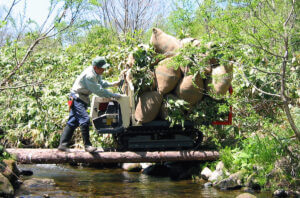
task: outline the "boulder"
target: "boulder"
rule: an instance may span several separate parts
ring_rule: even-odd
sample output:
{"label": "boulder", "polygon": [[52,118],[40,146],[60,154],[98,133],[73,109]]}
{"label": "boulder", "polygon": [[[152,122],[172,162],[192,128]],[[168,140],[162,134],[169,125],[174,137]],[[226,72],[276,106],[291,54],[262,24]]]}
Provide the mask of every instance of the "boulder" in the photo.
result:
{"label": "boulder", "polygon": [[3,172],[1,173],[6,177],[7,177],[12,184],[13,184],[17,181],[19,176],[20,176],[20,171],[17,166],[15,161],[11,159],[4,159],[3,162],[5,164],[5,168]]}
{"label": "boulder", "polygon": [[201,172],[201,177],[202,179],[207,180],[211,177],[212,173],[212,171],[207,167],[205,167]]}
{"label": "boulder", "polygon": [[216,170],[221,171],[224,169],[224,164],[221,160],[220,162],[218,162],[216,166]]}
{"label": "boulder", "polygon": [[123,163],[122,165],[122,169],[123,169],[130,172],[140,172],[142,169],[142,167],[140,163]]}
{"label": "boulder", "polygon": [[36,195],[39,197],[51,197],[47,194],[43,194],[46,192],[58,192],[60,191],[58,187],[56,185],[54,181],[54,179],[44,178],[30,178],[32,179],[25,180],[21,186],[19,191],[22,192],[22,195]]}
{"label": "boulder", "polygon": [[216,170],[214,171],[213,171],[211,175],[208,179],[208,181],[212,181],[212,182],[216,181],[220,179],[222,179],[223,175],[223,172],[221,171]]}
{"label": "boulder", "polygon": [[244,171],[240,171],[231,175],[227,178],[220,181],[218,181],[213,185],[216,187],[222,189],[230,190],[231,189],[237,189],[243,187]]}
{"label": "boulder", "polygon": [[235,198],[256,198],[256,196],[249,193],[243,193],[239,195]]}
{"label": "boulder", "polygon": [[279,190],[274,191],[273,196],[274,194],[274,197],[282,198],[289,197],[289,193],[286,191],[282,189],[277,189]]}
{"label": "boulder", "polygon": [[14,189],[12,185],[8,179],[3,175],[0,172],[0,197],[14,197]]}
{"label": "boulder", "polygon": [[145,169],[154,164],[152,163],[140,163],[140,164],[143,170],[144,169]]}
{"label": "boulder", "polygon": [[169,169],[169,174],[171,179],[174,180],[181,180],[190,179],[193,177],[191,176],[199,173],[199,166],[197,163],[193,162],[166,162],[165,164]]}
{"label": "boulder", "polygon": [[160,164],[154,164],[156,165],[152,165],[146,168],[142,171],[142,173],[147,175],[161,177],[168,177],[169,175],[169,168],[167,166]]}
{"label": "boulder", "polygon": [[204,185],[205,189],[206,188],[212,187],[213,184],[210,182],[206,182]]}
{"label": "boulder", "polygon": [[55,184],[56,186],[54,179],[42,178],[30,178],[32,179],[25,180],[21,186],[20,187],[21,190],[24,191],[33,190],[33,191],[37,189],[46,188],[55,188]]}

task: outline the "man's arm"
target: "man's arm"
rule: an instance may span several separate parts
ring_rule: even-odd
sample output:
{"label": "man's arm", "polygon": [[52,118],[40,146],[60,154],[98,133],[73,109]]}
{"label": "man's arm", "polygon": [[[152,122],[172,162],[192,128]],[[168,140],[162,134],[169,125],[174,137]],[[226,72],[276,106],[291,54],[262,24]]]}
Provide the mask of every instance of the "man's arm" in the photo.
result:
{"label": "man's arm", "polygon": [[106,81],[102,80],[102,86],[103,88],[110,87],[119,86],[121,80],[119,80],[112,82],[111,83]]}
{"label": "man's arm", "polygon": [[[94,80],[90,78],[86,78],[85,80],[86,86],[86,88],[90,90],[93,93],[101,97],[105,97],[107,98],[112,97],[116,97],[117,94],[115,94],[105,89],[104,90],[104,86],[100,84],[95,82]],[[108,85],[106,84],[105,84],[106,86]]]}

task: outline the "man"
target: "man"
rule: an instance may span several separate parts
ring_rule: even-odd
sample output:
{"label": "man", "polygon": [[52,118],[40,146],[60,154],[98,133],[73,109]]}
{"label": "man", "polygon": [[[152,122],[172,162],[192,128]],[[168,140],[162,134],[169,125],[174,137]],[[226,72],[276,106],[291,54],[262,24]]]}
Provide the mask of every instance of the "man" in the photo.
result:
{"label": "man", "polygon": [[89,103],[89,94],[93,93],[101,97],[114,98],[118,99],[122,96],[118,95],[120,94],[112,93],[104,88],[114,86],[118,86],[121,81],[118,81],[111,83],[102,80],[101,76],[105,69],[109,67],[109,64],[107,64],[104,57],[97,57],[92,61],[92,65],[87,68],[79,75],[75,81],[71,90],[70,99],[69,101],[70,109],[69,119],[63,132],[61,136],[60,143],[58,150],[62,151],[66,151],[69,145],[69,143],[76,128],[80,126],[81,131],[84,145],[87,152],[94,152],[97,148],[93,147],[89,139],[89,132],[90,118],[86,110]]}

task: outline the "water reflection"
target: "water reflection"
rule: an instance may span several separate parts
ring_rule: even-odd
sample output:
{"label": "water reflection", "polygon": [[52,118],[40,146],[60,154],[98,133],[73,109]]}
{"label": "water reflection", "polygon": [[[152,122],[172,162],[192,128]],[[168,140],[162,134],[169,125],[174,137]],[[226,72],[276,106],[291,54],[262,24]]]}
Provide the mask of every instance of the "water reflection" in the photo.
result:
{"label": "water reflection", "polygon": [[[46,194],[52,197],[131,197],[164,197],[177,198],[175,197],[204,198],[229,198],[234,197],[243,192],[240,191],[219,191],[214,188],[204,188],[202,184],[197,183],[190,180],[180,181],[173,181],[168,178],[157,178],[138,173],[131,173],[118,169],[100,169],[75,167],[64,165],[20,165],[20,168],[25,169],[29,169],[33,171],[34,175],[30,177],[26,177],[23,179],[38,178],[49,178],[54,179],[56,186],[54,187],[41,187],[38,189],[33,188],[28,191],[19,191],[17,195],[21,197],[42,197]],[[272,197],[267,194],[260,193],[256,195],[258,198],[263,197]]]}

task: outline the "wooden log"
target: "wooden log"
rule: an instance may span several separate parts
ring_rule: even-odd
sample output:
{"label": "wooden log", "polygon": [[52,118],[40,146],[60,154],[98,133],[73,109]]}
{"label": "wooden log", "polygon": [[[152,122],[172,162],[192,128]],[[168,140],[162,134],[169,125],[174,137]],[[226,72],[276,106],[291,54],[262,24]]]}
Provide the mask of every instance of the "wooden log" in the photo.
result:
{"label": "wooden log", "polygon": [[71,149],[67,152],[63,152],[56,149],[17,149],[9,148],[11,149],[6,149],[8,153],[15,155],[18,162],[25,164],[53,164],[76,163],[115,163],[122,162],[120,163],[134,162],[132,163],[141,162],[155,162],[178,161],[213,161],[219,158],[219,153],[216,151],[174,151],[136,152],[109,152],[97,151],[94,153],[89,153],[82,150],[76,149]]}

